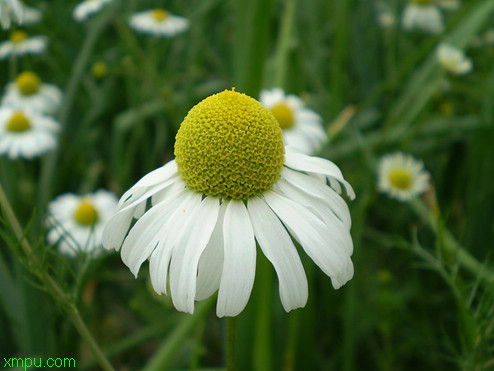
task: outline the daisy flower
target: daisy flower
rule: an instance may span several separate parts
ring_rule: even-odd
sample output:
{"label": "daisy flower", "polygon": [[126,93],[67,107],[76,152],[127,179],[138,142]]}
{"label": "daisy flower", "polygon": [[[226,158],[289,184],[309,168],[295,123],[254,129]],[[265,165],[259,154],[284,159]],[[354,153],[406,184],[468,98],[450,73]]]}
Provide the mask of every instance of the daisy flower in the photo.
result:
{"label": "daisy flower", "polygon": [[98,254],[102,252],[101,246],[102,232],[105,225],[115,212],[117,207],[118,199],[113,193],[105,190],[99,190],[95,192],[81,196],[70,193],[67,193],[59,196],[48,205],[48,213],[47,224],[50,229],[47,235],[47,239],[50,244],[57,244],[61,253],[71,256],[81,252]]}
{"label": "daisy flower", "polygon": [[218,290],[217,316],[236,316],[243,310],[249,299],[255,277],[256,259],[256,242],[277,273],[281,301],[286,312],[306,305],[308,297],[308,282],[293,238],[332,281],[334,288],[340,287],[353,277],[351,226],[349,210],[340,193],[344,192],[354,199],[354,191],[336,165],[329,161],[284,149],[281,129],[271,112],[254,99],[234,91],[225,91],[206,98],[189,111],[176,136],[175,159],[146,175],[121,197],[118,211],[103,231],[103,244],[106,248],[120,250],[123,261],[136,277],[143,262],[149,259],[151,283],[158,294],[169,292],[175,307],[180,311],[193,313],[195,300],[204,300]]}
{"label": "daisy flower", "polygon": [[440,44],[437,50],[437,54],[439,62],[445,69],[452,73],[457,75],[461,75],[469,73],[472,69],[472,63],[470,59],[466,57],[464,53],[459,49],[452,46],[448,44]]}
{"label": "daisy flower", "polygon": [[429,174],[424,168],[422,161],[416,160],[410,155],[399,153],[395,153],[383,157],[380,161],[378,167],[378,188],[380,192],[388,193],[388,195],[401,201],[407,201],[426,191],[429,187]]}
{"label": "daisy flower", "polygon": [[92,15],[98,12],[108,3],[113,0],[85,0],[75,6],[72,14],[74,19],[79,22],[85,21],[87,19]]}
{"label": "daisy flower", "polygon": [[286,95],[283,90],[279,88],[269,90],[263,90],[260,95],[260,101],[264,106],[270,110],[282,128],[283,134],[283,140],[286,145],[297,151],[308,154],[313,153],[318,150],[323,142],[327,140],[327,136],[321,124],[321,117],[316,113],[306,108],[301,99],[293,95]]}
{"label": "daisy flower", "polygon": [[0,22],[3,29],[9,29],[11,25],[12,21],[14,21],[19,24],[21,24],[23,20],[23,5],[21,1],[17,0],[0,0]]}
{"label": "daisy flower", "polygon": [[42,83],[39,77],[34,72],[26,71],[18,75],[15,82],[8,84],[6,92],[2,99],[2,104],[16,108],[36,110],[44,113],[52,114],[56,112],[60,106],[62,99],[62,93],[59,88],[51,84]]}
{"label": "daisy flower", "polygon": [[175,36],[184,32],[189,28],[189,20],[180,16],[174,15],[163,9],[156,9],[139,12],[133,15],[130,20],[130,26],[139,32],[156,36],[167,37]]}
{"label": "daisy flower", "polygon": [[444,28],[442,15],[438,7],[435,5],[433,0],[412,0],[405,8],[402,18],[402,22],[404,29],[409,30],[417,29],[428,33],[435,34],[441,33]]}
{"label": "daisy flower", "polygon": [[20,56],[28,54],[42,54],[46,50],[48,41],[45,36],[30,36],[24,31],[19,30],[13,32],[10,37],[10,39],[0,43],[0,59],[6,59],[11,55],[15,55]]}
{"label": "daisy flower", "polygon": [[57,143],[56,138],[56,134],[59,129],[59,124],[52,118],[34,111],[20,110],[9,107],[0,107],[0,155],[6,154],[10,159],[23,158],[30,159],[41,155],[55,148]]}

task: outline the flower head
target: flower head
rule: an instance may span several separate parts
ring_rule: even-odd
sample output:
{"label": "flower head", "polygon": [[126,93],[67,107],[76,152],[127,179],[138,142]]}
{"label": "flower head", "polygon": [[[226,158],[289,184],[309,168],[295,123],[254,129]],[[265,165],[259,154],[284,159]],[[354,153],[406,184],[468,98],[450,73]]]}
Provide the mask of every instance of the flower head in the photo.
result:
{"label": "flower head", "polygon": [[[123,261],[136,276],[143,262],[149,259],[151,281],[157,293],[167,293],[168,279],[173,303],[178,310],[193,313],[195,300],[203,300],[218,290],[217,316],[235,316],[243,310],[250,296],[254,280],[256,261],[256,240],[264,254],[272,263],[279,279],[281,301],[286,311],[305,306],[309,294],[306,276],[291,236],[298,241],[304,250],[331,279],[334,287],[339,288],[353,277],[353,266],[350,258],[353,246],[349,231],[351,222],[348,207],[340,195],[343,190],[353,199],[353,190],[336,165],[327,160],[293,152],[283,147],[281,130],[273,114],[256,100],[234,91],[225,91],[206,98],[191,109],[178,131],[175,148],[176,158],[145,176],[121,197],[117,213],[109,222],[103,234],[103,243],[106,248],[120,250]],[[150,199],[150,208],[145,209]],[[135,224],[128,230],[135,218]]]}
{"label": "flower head", "polygon": [[175,36],[184,32],[189,28],[189,20],[180,16],[174,15],[163,9],[156,9],[139,12],[133,15],[130,20],[130,26],[139,32],[162,37],[170,37]]}
{"label": "flower head", "polygon": [[4,106],[0,108],[0,155],[5,154],[11,159],[22,158],[30,159],[41,155],[55,148],[57,143],[56,138],[56,134],[59,129],[59,125],[53,118],[44,115],[35,111],[16,109]]}
{"label": "flower head", "polygon": [[404,29],[408,30],[412,30],[416,29],[425,32],[433,34],[438,34],[442,32],[444,28],[443,19],[442,15],[439,9],[432,0],[412,0],[406,7],[403,13],[402,22]]}
{"label": "flower head", "polygon": [[302,153],[311,154],[318,150],[323,142],[327,140],[327,136],[321,123],[321,117],[316,113],[306,108],[301,99],[293,95],[286,95],[282,89],[276,88],[271,90],[263,90],[260,95],[260,100],[263,105],[270,110],[280,125],[283,131],[283,140],[285,144],[293,149]]}
{"label": "flower head", "polygon": [[59,250],[63,253],[67,255],[73,256],[80,252],[91,253],[98,253],[102,252],[101,246],[102,232],[105,225],[114,213],[117,207],[117,197],[111,192],[104,190],[99,190],[95,192],[81,196],[70,193],[59,196],[48,205],[49,214],[47,220],[47,225],[50,229],[47,236],[48,242],[52,244],[58,244]]}
{"label": "flower head", "polygon": [[14,21],[20,25],[23,21],[24,14],[23,9],[23,3],[19,0],[0,0],[0,23],[3,29],[9,29],[11,25],[12,21]]}
{"label": "flower head", "polygon": [[15,55],[20,56],[28,54],[42,54],[46,50],[48,41],[46,37],[42,36],[30,36],[24,31],[18,30],[11,33],[9,40],[4,41],[0,43],[0,60],[8,58],[11,55]]}
{"label": "flower head", "polygon": [[379,162],[378,175],[378,187],[379,191],[387,193],[391,197],[395,198],[401,201],[405,201],[413,198],[427,190],[429,187],[429,174],[425,171],[423,163],[419,160],[415,160],[412,156],[401,153],[395,153],[383,157]]}
{"label": "flower head", "polygon": [[91,16],[98,12],[108,3],[113,0],[84,0],[75,6],[72,14],[74,19],[79,22],[82,22],[86,20]]}
{"label": "flower head", "polygon": [[472,69],[472,63],[470,59],[466,57],[462,51],[448,44],[440,44],[437,50],[437,54],[439,62],[445,69],[452,73],[457,75],[461,75],[469,73]]}
{"label": "flower head", "polygon": [[5,93],[2,99],[2,104],[17,108],[34,110],[50,114],[54,114],[59,109],[62,99],[62,93],[60,89],[53,85],[43,83],[37,74],[30,71],[26,71],[19,74],[14,82],[9,84]]}

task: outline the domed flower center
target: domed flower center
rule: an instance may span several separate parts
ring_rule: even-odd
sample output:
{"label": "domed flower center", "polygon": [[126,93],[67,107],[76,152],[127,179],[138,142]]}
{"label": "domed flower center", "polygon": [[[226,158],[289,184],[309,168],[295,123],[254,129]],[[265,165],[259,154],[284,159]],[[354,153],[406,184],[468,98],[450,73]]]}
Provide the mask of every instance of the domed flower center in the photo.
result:
{"label": "domed flower center", "polygon": [[41,82],[40,78],[36,74],[32,72],[27,71],[20,73],[16,79],[16,83],[17,87],[21,94],[26,96],[36,94],[40,88]]}
{"label": "domed flower center", "polygon": [[271,108],[271,111],[274,116],[280,125],[282,129],[284,129],[292,127],[294,123],[294,115],[292,109],[285,103],[279,103]]}
{"label": "domed flower center", "polygon": [[175,154],[178,171],[182,179],[190,189],[207,195],[235,199],[246,199],[269,189],[279,178],[284,162],[284,149],[281,129],[271,112],[254,99],[238,92],[226,90],[205,99],[190,110],[181,125],[176,137]]}
{"label": "domed flower center", "polygon": [[14,112],[10,119],[7,123],[6,128],[8,131],[15,132],[22,132],[30,130],[31,126],[30,122],[29,121],[25,115],[21,112],[17,111],[18,112]]}
{"label": "domed flower center", "polygon": [[10,37],[10,41],[14,43],[18,43],[23,41],[27,39],[28,38],[28,34],[26,32],[18,30],[11,33]]}
{"label": "domed flower center", "polygon": [[389,175],[389,180],[393,186],[399,189],[404,190],[408,189],[411,186],[412,182],[412,177],[409,171],[405,169],[401,168],[397,168],[393,170],[392,170]]}
{"label": "domed flower center", "polygon": [[416,4],[423,5],[429,5],[433,4],[434,0],[411,0],[411,2]]}
{"label": "domed flower center", "polygon": [[151,16],[154,20],[159,21],[159,22],[165,20],[167,17],[168,19],[169,14],[166,10],[157,8],[151,11]]}
{"label": "domed flower center", "polygon": [[79,203],[73,215],[75,220],[79,225],[86,226],[92,226],[97,222],[98,218],[98,214],[93,204],[90,200],[84,199],[79,202]]}

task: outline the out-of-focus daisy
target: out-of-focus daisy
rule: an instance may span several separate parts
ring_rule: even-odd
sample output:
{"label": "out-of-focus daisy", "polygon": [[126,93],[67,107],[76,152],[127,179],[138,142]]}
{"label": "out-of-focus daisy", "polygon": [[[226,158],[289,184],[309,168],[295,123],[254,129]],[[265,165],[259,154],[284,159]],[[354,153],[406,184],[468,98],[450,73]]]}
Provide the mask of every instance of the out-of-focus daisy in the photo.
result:
{"label": "out-of-focus daisy", "polygon": [[46,50],[48,41],[45,36],[30,36],[24,31],[18,30],[11,33],[10,39],[0,43],[0,59],[6,59],[11,55],[15,55],[19,56],[27,54],[42,54]]}
{"label": "out-of-focus daisy", "polygon": [[463,52],[459,49],[448,44],[440,44],[437,50],[437,54],[439,62],[445,69],[452,73],[457,75],[461,75],[469,73],[472,69],[472,63],[470,59],[465,56]]}
{"label": "out-of-focus daisy", "polygon": [[412,156],[398,152],[398,153],[387,155],[380,160],[378,168],[378,187],[379,191],[386,193],[391,197],[395,198],[401,201],[409,200],[426,191],[429,187],[429,174],[424,168],[422,161],[416,160]]}
{"label": "out-of-focus daisy", "polygon": [[396,21],[395,15],[390,11],[388,10],[382,10],[377,12],[377,21],[380,27],[383,28],[389,28],[395,25]]}
{"label": "out-of-focus daisy", "polygon": [[57,144],[56,134],[59,129],[59,125],[53,118],[34,111],[20,110],[7,107],[0,107],[0,155],[7,155],[10,159],[23,158],[30,159],[41,155],[55,148]]}
{"label": "out-of-focus daisy", "polygon": [[447,11],[454,11],[460,8],[461,6],[461,1],[459,0],[438,0],[437,4],[443,9]]}
{"label": "out-of-focus daisy", "polygon": [[260,100],[263,105],[268,108],[277,120],[281,127],[283,132],[283,140],[285,144],[302,153],[311,154],[315,152],[327,138],[327,136],[321,124],[321,117],[316,113],[306,108],[302,100],[294,95],[286,95],[283,90],[279,88],[269,90],[263,90],[260,95]]}
{"label": "out-of-focus daisy", "polygon": [[105,225],[114,214],[116,210],[118,201],[117,197],[111,192],[104,190],[99,190],[95,192],[81,196],[70,193],[64,194],[59,196],[48,205],[49,216],[48,214],[47,224],[50,229],[47,235],[48,242],[52,244],[57,244],[61,253],[68,255],[73,256],[81,252],[98,254],[104,251],[101,247],[102,232]]}
{"label": "out-of-focus daisy", "polygon": [[0,22],[4,30],[10,28],[12,21],[17,22],[15,23],[21,24],[23,20],[23,5],[21,1],[17,0],[0,0]]}
{"label": "out-of-focus daisy", "polygon": [[433,34],[437,34],[442,32],[444,28],[443,17],[438,7],[435,5],[433,0],[411,0],[405,9],[402,18],[402,23],[405,30],[412,30],[416,29]]}
{"label": "out-of-focus daisy", "polygon": [[[181,125],[176,137],[175,159],[145,176],[121,197],[117,214],[110,220],[103,234],[103,243],[106,248],[120,250],[123,261],[136,276],[143,262],[149,258],[151,282],[157,293],[167,293],[168,279],[172,301],[178,310],[193,313],[195,300],[204,300],[218,290],[217,316],[235,316],[243,310],[250,296],[254,280],[256,263],[256,240],[265,255],[273,265],[278,276],[281,301],[286,311],[305,306],[308,296],[307,279],[292,237],[297,240],[308,255],[330,277],[334,287],[339,288],[353,277],[353,265],[351,259],[353,245],[349,231],[351,222],[348,207],[339,193],[345,191],[352,199],[355,195],[352,187],[343,177],[338,167],[329,161],[284,149],[281,129],[271,112],[254,99],[234,91],[224,91],[207,98],[191,109]],[[150,199],[152,207],[144,211]],[[137,220],[127,234],[133,219]]]}
{"label": "out-of-focus daisy", "polygon": [[32,7],[23,4],[23,20],[22,24],[23,26],[27,26],[36,24],[40,22],[42,18],[42,13],[39,9]]}
{"label": "out-of-focus daisy", "polygon": [[62,99],[62,93],[60,89],[54,85],[43,83],[35,73],[29,71],[25,71],[18,75],[15,82],[8,84],[6,92],[2,99],[2,104],[16,108],[36,110],[42,112],[53,114],[57,111],[60,106]]}
{"label": "out-of-focus daisy", "polygon": [[94,14],[98,12],[107,4],[113,0],[86,0],[76,5],[73,11],[73,15],[74,19],[80,22],[84,21]]}
{"label": "out-of-focus daisy", "polygon": [[185,32],[189,27],[189,20],[180,16],[174,15],[163,9],[156,9],[139,12],[133,15],[130,20],[130,26],[139,32],[164,37],[171,37]]}

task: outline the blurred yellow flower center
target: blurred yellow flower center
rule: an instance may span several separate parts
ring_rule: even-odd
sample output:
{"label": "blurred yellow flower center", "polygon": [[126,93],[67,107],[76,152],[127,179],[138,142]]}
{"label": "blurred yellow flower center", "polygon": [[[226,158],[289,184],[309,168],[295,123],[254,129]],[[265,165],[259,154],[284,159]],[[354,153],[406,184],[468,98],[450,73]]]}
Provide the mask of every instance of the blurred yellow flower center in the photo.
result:
{"label": "blurred yellow flower center", "polygon": [[21,42],[27,39],[28,38],[28,34],[26,32],[22,31],[15,31],[11,33],[10,37],[10,41],[16,43]]}
{"label": "blurred yellow flower center", "polygon": [[33,72],[25,71],[18,75],[16,79],[16,84],[18,89],[22,95],[32,95],[38,92],[41,82],[40,78]]}
{"label": "blurred yellow flower center", "polygon": [[225,198],[244,199],[260,194],[271,187],[279,178],[284,162],[284,149],[281,129],[272,113],[259,102],[249,96],[233,91],[226,90],[205,99],[190,110],[181,125],[176,137],[175,154],[178,171],[185,184],[192,190],[207,195]]}
{"label": "blurred yellow flower center", "polygon": [[411,0],[411,2],[416,4],[423,5],[429,5],[433,4],[434,0]]}
{"label": "blurred yellow flower center", "polygon": [[91,72],[94,78],[95,77],[97,79],[101,79],[105,77],[106,76],[108,72],[108,68],[106,64],[103,62],[96,62],[92,67]]}
{"label": "blurred yellow flower center", "polygon": [[154,20],[158,21],[162,21],[168,18],[169,14],[166,10],[157,8],[151,11],[151,16]]}
{"label": "blurred yellow flower center", "polygon": [[397,168],[393,170],[392,170],[389,175],[389,179],[392,185],[397,188],[403,190],[408,189],[411,185],[412,181],[412,177],[409,170],[402,168]]}
{"label": "blurred yellow flower center", "polygon": [[79,202],[79,203],[73,215],[77,223],[84,226],[90,226],[96,223],[98,219],[98,214],[94,206],[90,200],[84,199]]}
{"label": "blurred yellow flower center", "polygon": [[10,119],[7,123],[6,127],[8,131],[17,132],[23,132],[28,130],[32,127],[29,121],[25,115],[21,112],[17,111],[12,115]]}
{"label": "blurred yellow flower center", "polygon": [[282,129],[284,129],[292,127],[294,123],[294,115],[292,109],[285,103],[279,103],[271,108],[271,111],[274,116],[280,125]]}

